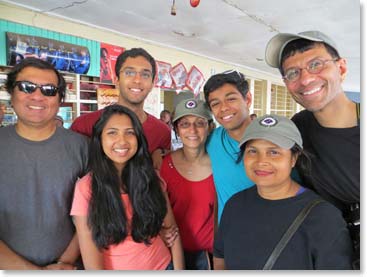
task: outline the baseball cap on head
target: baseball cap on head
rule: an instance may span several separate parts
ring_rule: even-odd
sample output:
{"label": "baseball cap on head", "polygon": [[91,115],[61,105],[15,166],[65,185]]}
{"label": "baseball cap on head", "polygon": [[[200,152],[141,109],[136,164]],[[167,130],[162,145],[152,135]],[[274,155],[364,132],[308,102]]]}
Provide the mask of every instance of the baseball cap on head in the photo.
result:
{"label": "baseball cap on head", "polygon": [[271,142],[277,145],[282,148],[286,149],[290,149],[296,144],[303,149],[303,144],[301,135],[297,127],[294,122],[286,117],[277,115],[265,115],[253,120],[251,124],[246,128],[245,133],[241,140],[240,139],[239,147],[250,140],[255,139],[263,139]]}
{"label": "baseball cap on head", "polygon": [[175,109],[174,114],[173,122],[174,122],[183,117],[187,115],[192,115],[204,118],[208,120],[212,119],[212,116],[210,111],[208,107],[204,101],[193,98],[189,98],[191,99],[185,99],[178,103]]}
{"label": "baseball cap on head", "polygon": [[328,45],[333,48],[338,52],[336,44],[332,39],[323,33],[319,31],[304,31],[306,32],[301,32],[297,34],[285,33],[280,33],[274,36],[268,43],[266,47],[265,54],[265,60],[268,65],[276,68],[280,68],[281,62],[282,53],[287,44],[295,40],[300,39],[304,39],[317,42],[322,42]]}

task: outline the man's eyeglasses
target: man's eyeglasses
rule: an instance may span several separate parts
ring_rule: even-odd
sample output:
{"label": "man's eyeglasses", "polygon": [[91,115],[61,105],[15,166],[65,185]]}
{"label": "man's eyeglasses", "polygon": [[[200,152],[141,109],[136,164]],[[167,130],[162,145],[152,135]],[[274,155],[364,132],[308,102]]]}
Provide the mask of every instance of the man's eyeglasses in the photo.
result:
{"label": "man's eyeglasses", "polygon": [[123,73],[125,77],[130,78],[135,78],[138,73],[143,80],[147,80],[152,79],[152,73],[150,71],[144,70],[139,72],[135,70],[131,69],[122,69],[124,70],[119,71]]}
{"label": "man's eyeglasses", "polygon": [[55,96],[57,93],[59,89],[59,88],[53,85],[49,84],[45,85],[41,85],[35,84],[29,81],[16,81],[15,84],[18,88],[21,91],[28,94],[31,94],[35,92],[37,88],[40,88],[41,92],[44,96]]}
{"label": "man's eyeglasses", "polygon": [[301,75],[301,70],[306,69],[308,73],[313,74],[317,74],[321,72],[325,67],[326,63],[331,62],[337,61],[338,59],[337,58],[329,60],[322,60],[317,58],[308,62],[307,66],[303,68],[295,67],[287,69],[283,77],[286,81],[290,82],[294,82],[298,80],[299,79]]}
{"label": "man's eyeglasses", "polygon": [[185,129],[187,129],[193,126],[196,128],[205,128],[208,124],[208,122],[204,120],[199,120],[192,123],[188,121],[183,121],[179,122],[177,126],[180,128]]}

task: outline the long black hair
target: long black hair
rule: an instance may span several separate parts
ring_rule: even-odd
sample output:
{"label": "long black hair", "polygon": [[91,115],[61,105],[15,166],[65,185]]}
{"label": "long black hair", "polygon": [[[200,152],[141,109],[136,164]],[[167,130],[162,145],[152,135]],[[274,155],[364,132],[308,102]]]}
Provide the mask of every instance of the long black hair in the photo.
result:
{"label": "long black hair", "polygon": [[[93,240],[99,248],[106,248],[112,244],[117,244],[121,242],[131,233],[133,240],[138,243],[142,242],[149,244],[151,238],[157,236],[160,230],[167,211],[166,203],[164,195],[161,189],[161,181],[154,168],[151,157],[148,151],[148,147],[141,123],[133,111],[123,106],[115,104],[105,108],[104,112],[93,128],[89,151],[90,155],[89,164],[89,169],[92,175],[92,191],[88,214],[88,224],[92,231]],[[126,164],[120,176],[118,176],[118,172],[113,163],[103,151],[101,135],[104,128],[109,119],[116,114],[123,115],[127,115],[131,120],[138,143],[138,148],[136,153]],[[133,210],[133,214],[131,223],[127,222],[126,207],[121,198],[121,190],[128,194]]]}

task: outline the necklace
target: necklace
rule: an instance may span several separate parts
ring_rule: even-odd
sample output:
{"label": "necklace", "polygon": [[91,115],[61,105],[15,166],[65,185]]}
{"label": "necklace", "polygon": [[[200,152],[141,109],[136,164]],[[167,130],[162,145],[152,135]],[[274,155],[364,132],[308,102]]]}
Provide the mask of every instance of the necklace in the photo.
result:
{"label": "necklace", "polygon": [[185,171],[187,175],[193,175],[193,163],[187,159],[183,151],[181,152],[182,154],[182,159],[184,162],[185,163],[184,170]]}
{"label": "necklace", "polygon": [[[240,152],[237,148],[238,146],[233,144],[235,143],[233,139],[231,138],[230,137],[226,130],[223,128],[221,135],[221,142],[224,149],[230,158],[236,162],[240,153]],[[230,148],[230,149],[227,148],[227,144]]]}

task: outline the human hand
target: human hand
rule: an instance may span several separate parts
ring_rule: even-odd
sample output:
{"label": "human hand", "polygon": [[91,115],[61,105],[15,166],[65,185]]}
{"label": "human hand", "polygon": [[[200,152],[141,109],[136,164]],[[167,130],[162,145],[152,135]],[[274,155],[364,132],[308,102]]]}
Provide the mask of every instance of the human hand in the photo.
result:
{"label": "human hand", "polygon": [[153,165],[156,170],[160,170],[160,169],[162,162],[163,158],[162,160],[162,151],[161,149],[158,149],[154,150],[151,154],[151,156],[153,161]]}
{"label": "human hand", "polygon": [[59,262],[47,265],[48,266],[43,267],[44,270],[75,270],[78,268],[75,265],[64,262],[59,261]]}
{"label": "human hand", "polygon": [[162,227],[160,232],[160,236],[165,243],[167,247],[172,247],[174,243],[174,242],[178,236],[179,233],[177,232],[179,231],[177,226],[174,225],[166,226],[163,222]]}

